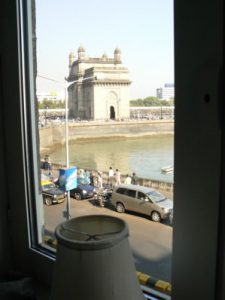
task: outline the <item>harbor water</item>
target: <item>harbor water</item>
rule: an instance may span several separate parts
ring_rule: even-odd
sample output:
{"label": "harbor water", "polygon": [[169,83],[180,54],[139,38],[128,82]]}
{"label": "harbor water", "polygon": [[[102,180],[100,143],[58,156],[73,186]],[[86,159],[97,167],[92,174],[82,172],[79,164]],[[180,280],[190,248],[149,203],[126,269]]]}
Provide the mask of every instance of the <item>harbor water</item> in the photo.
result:
{"label": "harbor water", "polygon": [[[126,139],[92,140],[75,142],[75,143],[69,145],[69,154],[70,166],[76,166],[79,168],[89,169],[100,171],[107,171],[111,165],[115,171],[117,167],[122,174],[132,174],[134,171],[138,177],[168,182],[173,182],[173,173],[166,174],[161,172],[161,168],[167,166],[173,166],[174,162],[174,135],[162,135],[158,136],[154,135],[149,137]],[[57,148],[51,155],[52,162],[61,164],[65,164],[65,147]]]}

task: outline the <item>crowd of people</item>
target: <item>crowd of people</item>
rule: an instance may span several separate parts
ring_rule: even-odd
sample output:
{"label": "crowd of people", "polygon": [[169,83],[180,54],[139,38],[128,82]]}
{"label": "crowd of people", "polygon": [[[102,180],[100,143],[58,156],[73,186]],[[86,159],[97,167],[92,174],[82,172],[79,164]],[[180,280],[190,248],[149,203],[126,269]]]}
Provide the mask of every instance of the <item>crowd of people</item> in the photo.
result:
{"label": "crowd of people", "polygon": [[111,188],[118,185],[122,183],[127,184],[138,184],[139,180],[135,172],[132,173],[132,175],[127,174],[125,177],[121,175],[121,173],[118,168],[114,171],[112,167],[109,167],[108,174],[104,174],[103,172],[99,171],[97,172],[93,171],[89,171],[85,169],[79,169],[77,174],[80,183],[93,185],[94,186],[98,186],[99,188],[103,188],[103,184],[105,183]]}
{"label": "crowd of people", "polygon": [[[115,173],[112,167],[109,167],[108,174],[107,182],[111,189],[112,188],[122,183],[127,184],[138,184],[139,182],[138,178],[135,172],[132,173],[132,175],[127,174],[124,180],[122,177],[121,173],[118,168],[117,170],[116,168]],[[97,175],[97,186],[101,188],[103,187],[103,173],[99,171]]]}
{"label": "crowd of people", "polygon": [[[130,175],[131,174],[126,174],[125,178],[121,174],[121,173],[118,168],[114,171],[112,167],[110,165],[108,172],[108,174],[104,174],[103,172],[99,171],[90,171],[86,169],[78,169],[77,175],[79,183],[84,184],[89,184],[94,186],[98,186],[99,188],[103,188],[103,183],[107,183],[110,188],[112,189],[113,187],[123,183],[126,184],[135,184],[135,185],[139,184],[139,180],[135,172],[134,172]],[[42,169],[46,170],[46,174],[50,177],[52,176],[52,166],[51,161],[49,155],[46,155],[42,164]]]}

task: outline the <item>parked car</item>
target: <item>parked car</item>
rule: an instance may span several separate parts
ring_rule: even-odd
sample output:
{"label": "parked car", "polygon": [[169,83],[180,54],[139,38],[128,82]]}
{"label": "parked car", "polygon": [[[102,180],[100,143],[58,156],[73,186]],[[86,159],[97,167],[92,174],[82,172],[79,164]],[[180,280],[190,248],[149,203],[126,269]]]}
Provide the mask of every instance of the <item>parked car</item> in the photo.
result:
{"label": "parked car", "polygon": [[159,222],[163,219],[169,218],[169,217],[173,210],[173,201],[167,198],[157,191],[152,188],[142,186],[138,185],[130,185],[122,184],[115,187],[112,193],[111,202],[116,208],[117,212],[122,213],[126,210],[144,214],[151,217],[152,221]]}
{"label": "parked car", "polygon": [[78,200],[90,198],[94,197],[97,191],[95,187],[87,183],[84,178],[77,178],[77,188],[74,189],[70,191],[71,198],[72,197],[73,197]]}
{"label": "parked car", "polygon": [[62,203],[66,198],[67,193],[59,189],[53,182],[46,180],[42,180],[41,182],[42,190],[43,202],[48,206],[55,204]]}

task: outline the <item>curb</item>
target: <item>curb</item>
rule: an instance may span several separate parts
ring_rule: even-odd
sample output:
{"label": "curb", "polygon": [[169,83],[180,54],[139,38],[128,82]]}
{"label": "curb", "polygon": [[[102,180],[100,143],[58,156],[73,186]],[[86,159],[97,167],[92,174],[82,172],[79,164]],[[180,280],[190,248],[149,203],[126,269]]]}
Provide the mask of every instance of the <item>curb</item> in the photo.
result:
{"label": "curb", "polygon": [[48,236],[44,236],[43,241],[44,243],[48,245],[53,247],[55,250],[57,247],[57,240],[52,238],[53,237]]}
{"label": "curb", "polygon": [[169,295],[171,295],[172,289],[172,287],[170,283],[162,280],[160,280],[148,275],[137,271],[136,274],[140,284],[148,287],[153,288],[161,292],[165,293]]}

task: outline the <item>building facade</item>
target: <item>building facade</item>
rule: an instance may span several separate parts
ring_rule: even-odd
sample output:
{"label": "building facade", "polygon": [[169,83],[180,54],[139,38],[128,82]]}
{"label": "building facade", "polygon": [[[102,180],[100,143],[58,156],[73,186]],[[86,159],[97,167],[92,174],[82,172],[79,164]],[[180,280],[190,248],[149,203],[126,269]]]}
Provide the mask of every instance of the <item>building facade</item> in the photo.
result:
{"label": "building facade", "polygon": [[159,87],[161,88],[156,89],[156,95],[159,99],[164,100],[171,100],[169,99],[174,98],[175,92],[174,84],[172,83],[166,83],[165,82],[164,87]]}
{"label": "building facade", "polygon": [[125,118],[129,118],[130,85],[131,84],[129,70],[122,66],[121,55],[121,50],[117,48],[115,49],[113,58],[109,58],[105,53],[99,58],[92,58],[87,56],[84,47],[80,46],[77,53],[78,55],[77,59],[72,51],[69,56],[69,75],[66,80],[71,83],[68,88],[68,99],[69,117],[72,118],[86,120],[106,120],[111,119],[116,120]]}

